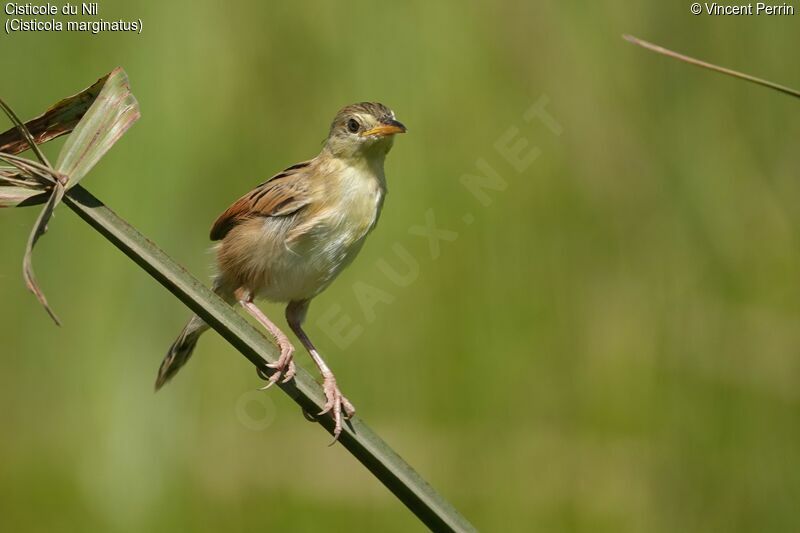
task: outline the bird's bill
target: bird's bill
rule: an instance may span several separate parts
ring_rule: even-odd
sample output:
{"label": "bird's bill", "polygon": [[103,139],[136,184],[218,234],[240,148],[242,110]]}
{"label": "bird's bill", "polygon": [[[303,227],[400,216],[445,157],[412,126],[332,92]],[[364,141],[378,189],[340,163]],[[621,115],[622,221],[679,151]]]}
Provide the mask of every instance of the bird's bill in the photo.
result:
{"label": "bird's bill", "polygon": [[363,132],[361,135],[366,136],[376,135],[382,137],[406,132],[406,127],[400,121],[392,120],[388,122],[372,128]]}

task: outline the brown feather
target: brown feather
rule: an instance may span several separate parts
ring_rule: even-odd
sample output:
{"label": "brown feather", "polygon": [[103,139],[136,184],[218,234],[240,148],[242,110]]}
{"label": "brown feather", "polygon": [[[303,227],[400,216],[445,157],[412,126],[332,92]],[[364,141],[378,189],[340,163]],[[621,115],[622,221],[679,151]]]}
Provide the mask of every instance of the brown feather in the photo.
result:
{"label": "brown feather", "polygon": [[307,161],[292,166],[274,176],[234,202],[231,206],[216,219],[210,231],[210,239],[214,241],[221,240],[235,227],[245,221],[257,217],[270,217],[287,216],[296,212],[309,203],[308,193],[308,182],[301,177],[306,173],[312,161]]}

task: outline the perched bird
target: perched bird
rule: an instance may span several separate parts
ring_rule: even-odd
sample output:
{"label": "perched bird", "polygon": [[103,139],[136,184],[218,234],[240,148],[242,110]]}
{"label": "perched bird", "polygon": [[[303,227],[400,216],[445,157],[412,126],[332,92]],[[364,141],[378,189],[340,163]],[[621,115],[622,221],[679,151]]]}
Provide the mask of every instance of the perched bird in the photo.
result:
{"label": "perched bird", "polygon": [[[356,410],[341,393],[334,376],[302,328],[311,299],[323,291],[354,258],[378,220],[386,192],[384,161],[393,144],[394,135],[406,131],[405,126],[396,120],[394,112],[382,104],[367,102],[344,106],[335,116],[322,151],[313,159],[290,166],[237,200],[214,222],[209,237],[216,242],[217,271],[213,285],[214,291],[231,304],[237,302],[269,331],[280,349],[280,357],[271,367],[277,370],[270,377],[268,387],[283,377],[284,383],[295,375],[294,349],[288,338],[253,302],[257,298],[287,303],[286,314],[288,324],[308,351],[321,373],[327,401],[321,414],[332,412],[335,422],[334,438],[341,433],[343,413],[348,419]],[[189,321],[170,348],[159,369],[156,390],[165,384],[189,359],[201,334],[210,327],[196,314]]]}

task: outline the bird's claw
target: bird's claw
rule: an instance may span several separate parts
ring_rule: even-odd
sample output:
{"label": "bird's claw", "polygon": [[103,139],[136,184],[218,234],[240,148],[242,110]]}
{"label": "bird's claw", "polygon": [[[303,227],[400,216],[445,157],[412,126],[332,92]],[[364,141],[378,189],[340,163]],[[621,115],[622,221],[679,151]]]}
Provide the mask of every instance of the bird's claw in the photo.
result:
{"label": "bird's claw", "polygon": [[334,439],[331,445],[337,441],[342,430],[342,423],[343,419],[350,419],[355,413],[355,408],[346,397],[342,394],[337,385],[333,375],[325,376],[323,386],[327,401],[322,410],[318,416],[331,412],[335,423],[333,434],[334,434]]}
{"label": "bird's claw", "polygon": [[[279,381],[286,383],[292,379],[296,373],[296,367],[293,358],[294,348],[290,345],[281,347],[281,354],[278,360],[274,363],[270,363],[265,366],[277,370],[268,377],[263,371],[258,370],[258,375],[269,382],[259,390],[266,390]],[[283,379],[281,380],[282,375]]]}

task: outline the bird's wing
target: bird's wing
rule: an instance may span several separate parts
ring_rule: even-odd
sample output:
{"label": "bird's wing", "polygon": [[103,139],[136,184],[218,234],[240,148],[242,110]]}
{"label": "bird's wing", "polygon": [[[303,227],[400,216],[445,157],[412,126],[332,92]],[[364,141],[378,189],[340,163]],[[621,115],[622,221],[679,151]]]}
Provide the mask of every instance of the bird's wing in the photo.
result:
{"label": "bird's wing", "polygon": [[274,176],[234,202],[227,210],[218,217],[211,228],[210,239],[214,241],[223,239],[229,231],[239,224],[254,217],[277,217],[290,215],[307,205],[310,201],[310,196],[308,192],[308,180],[300,179],[307,171],[311,161],[307,161],[295,165]]}

